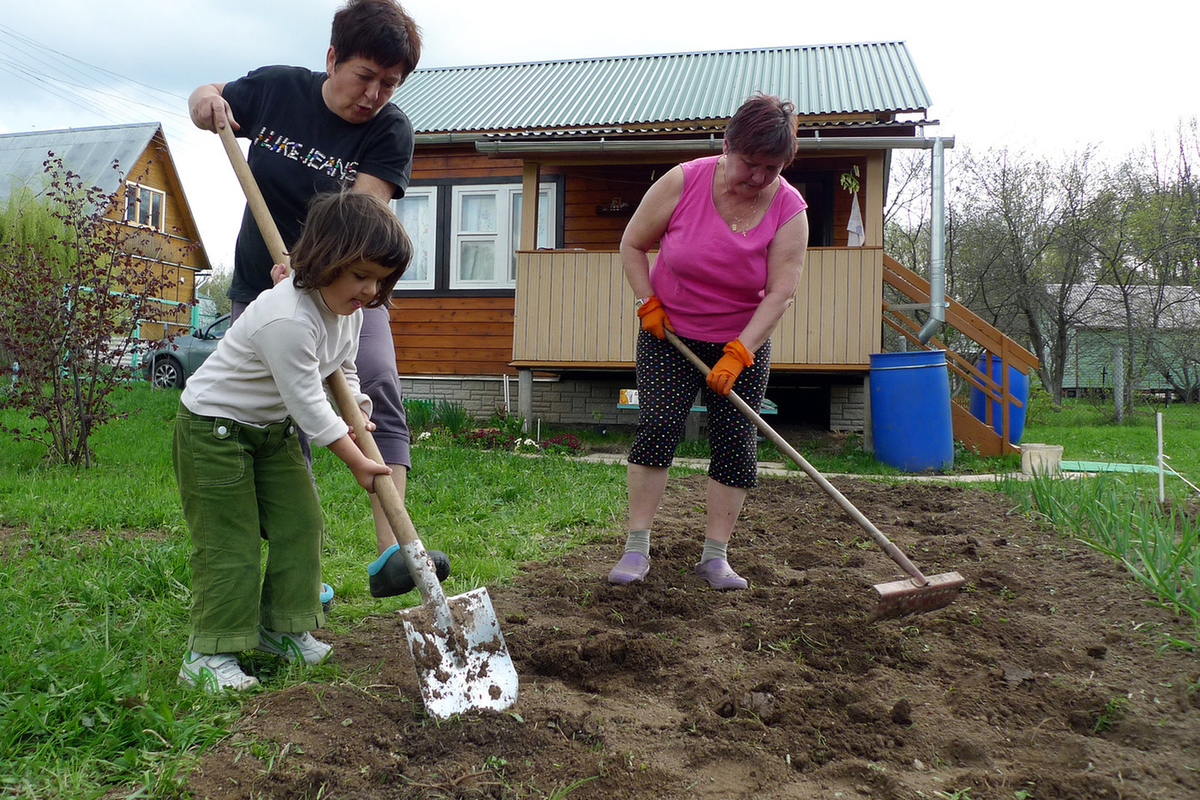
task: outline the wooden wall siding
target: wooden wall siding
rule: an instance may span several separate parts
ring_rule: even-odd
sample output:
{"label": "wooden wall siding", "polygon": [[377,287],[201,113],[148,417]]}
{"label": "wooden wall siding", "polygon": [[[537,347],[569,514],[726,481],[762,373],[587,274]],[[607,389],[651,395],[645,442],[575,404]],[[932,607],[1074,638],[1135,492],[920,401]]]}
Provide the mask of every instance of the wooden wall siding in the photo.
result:
{"label": "wooden wall siding", "polygon": [[575,363],[602,366],[631,366],[637,329],[633,292],[626,282],[618,252],[541,251],[518,253],[515,318],[512,341],[513,360],[520,362]]}
{"label": "wooden wall siding", "polygon": [[[633,306],[634,297],[625,280],[618,252],[542,251],[519,253],[512,358],[518,365],[632,367],[638,323]],[[865,369],[869,364],[869,353],[878,352],[881,340],[882,276],[883,250],[876,248],[817,248],[810,251],[795,303],[782,319],[773,339],[772,368]]]}
{"label": "wooden wall siding", "polygon": [[656,177],[660,176],[672,165],[614,165],[603,167],[575,167],[566,169],[564,248],[583,248],[589,250],[616,251],[630,216],[603,216],[597,213],[597,206],[608,206],[616,200],[629,204],[629,214],[636,208]]}
{"label": "wooden wall siding", "polygon": [[484,178],[499,177],[521,177],[524,161],[520,158],[491,158],[486,155],[477,153],[472,143],[464,145],[422,147],[415,152],[411,177],[413,181],[422,180]]}
{"label": "wooden wall siding", "polygon": [[869,365],[869,354],[879,352],[881,344],[883,250],[878,248],[810,248],[796,296],[797,301],[781,321],[773,337],[772,368],[785,368],[789,365],[859,368]]}
{"label": "wooden wall siding", "polygon": [[195,299],[196,271],[208,267],[200,247],[198,233],[190,229],[184,209],[182,191],[176,176],[167,166],[165,145],[156,137],[136,161],[125,170],[124,180],[164,192],[163,227],[161,231],[124,222],[125,200],[124,186],[119,190],[115,204],[108,215],[117,227],[118,240],[122,249],[135,257],[135,269],[149,268],[168,278],[168,283],[158,296],[172,303],[163,305],[153,320],[142,321],[141,330],[144,337],[155,338],[146,332],[161,331],[166,325],[173,331],[190,328],[191,306],[174,305],[191,303]]}
{"label": "wooden wall siding", "polygon": [[508,364],[512,359],[514,319],[512,297],[395,297],[390,312],[391,328],[397,352],[397,366],[400,375],[484,375],[517,374]]}

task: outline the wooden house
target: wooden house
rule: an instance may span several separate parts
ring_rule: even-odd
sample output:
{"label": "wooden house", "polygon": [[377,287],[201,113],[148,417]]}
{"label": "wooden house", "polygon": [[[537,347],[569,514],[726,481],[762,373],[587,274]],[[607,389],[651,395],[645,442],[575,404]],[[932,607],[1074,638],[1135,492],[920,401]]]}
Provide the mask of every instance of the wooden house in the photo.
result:
{"label": "wooden house", "polygon": [[[801,421],[839,430],[862,430],[866,424],[869,354],[880,351],[882,325],[891,324],[916,344],[914,321],[902,311],[888,321],[884,286],[893,286],[914,302],[928,303],[928,284],[883,254],[883,211],[892,149],[929,146],[923,132],[930,101],[904,43],[885,42],[585,59],[416,70],[392,98],[411,118],[417,133],[412,185],[396,209],[417,246],[418,258],[397,288],[391,319],[404,391],[410,398],[454,398],[483,419],[502,406],[548,424],[634,423],[637,411],[617,407],[619,390],[633,387],[634,342],[639,325],[617,251],[624,226],[653,181],[679,162],[721,152],[723,128],[739,105],[757,90],[793,101],[800,117],[799,154],[783,175],[808,198],[811,233],[807,263],[795,303],[774,334],[770,398],[777,404],[781,421]],[[851,247],[847,231],[854,196],[842,186],[842,176],[858,176],[863,242]],[[986,348],[1033,357],[973,316],[968,325],[986,334]],[[962,369],[986,380],[964,360]]]}
{"label": "wooden house", "polygon": [[211,268],[160,124],[152,123],[66,129],[0,135],[0,207],[13,202],[38,202],[49,180],[44,166],[49,154],[62,160],[64,168],[80,175],[84,187],[96,187],[116,199],[105,215],[116,227],[121,247],[139,260],[149,262],[170,278],[169,288],[159,299],[157,318],[139,321],[139,337],[154,340],[192,327],[197,274]]}
{"label": "wooden house", "polygon": [[[1200,389],[1200,293],[1192,286],[1139,285],[1123,287],[1105,284],[1082,284],[1067,288],[1066,307],[1072,310],[1072,323],[1067,333],[1067,351],[1063,366],[1062,389],[1065,395],[1110,394],[1128,378],[1132,392],[1195,400]],[[1048,285],[1052,295],[1064,291],[1060,285]]]}

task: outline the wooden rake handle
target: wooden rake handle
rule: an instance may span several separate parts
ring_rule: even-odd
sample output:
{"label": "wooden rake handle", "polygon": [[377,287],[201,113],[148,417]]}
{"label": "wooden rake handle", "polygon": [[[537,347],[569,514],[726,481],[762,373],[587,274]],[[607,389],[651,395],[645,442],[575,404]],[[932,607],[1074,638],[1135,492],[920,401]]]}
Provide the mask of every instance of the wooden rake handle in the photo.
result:
{"label": "wooden rake handle", "polygon": [[[776,447],[788,456],[834,500],[861,527],[868,532],[877,544],[920,586],[926,586],[928,579],[905,555],[897,546],[893,543],[835,487],[778,433],[744,400],[736,392],[730,391],[726,398],[732,403],[768,437]],[[711,369],[683,343],[673,332],[665,330],[666,338],[707,377]]]}

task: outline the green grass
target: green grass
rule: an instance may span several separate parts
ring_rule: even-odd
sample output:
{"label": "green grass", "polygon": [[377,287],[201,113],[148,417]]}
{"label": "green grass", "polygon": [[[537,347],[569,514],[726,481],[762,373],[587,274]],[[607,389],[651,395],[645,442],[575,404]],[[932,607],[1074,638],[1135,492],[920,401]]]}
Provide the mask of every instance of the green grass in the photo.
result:
{"label": "green grass", "polygon": [[[239,712],[239,698],[211,697],[175,684],[186,640],[189,544],[169,460],[172,426],[178,391],[151,392],[142,384],[120,400],[132,417],[102,427],[95,436],[95,466],[88,471],[45,466],[38,446],[6,440],[0,450],[0,586],[9,635],[0,651],[0,796],[77,798],[95,796],[112,784],[141,786],[148,797],[175,796],[191,757],[219,737]],[[617,468],[554,457],[534,459],[461,447],[417,447],[418,469],[409,476],[408,509],[425,543],[453,554],[454,573],[444,586],[448,595],[507,580],[522,561],[546,557],[582,541],[619,530],[624,498],[624,473]],[[329,626],[345,631],[367,617],[417,602],[416,594],[381,601],[369,597],[365,567],[376,555],[369,501],[340,462],[324,449],[316,450],[313,467],[328,525],[322,574],[339,595]],[[351,681],[331,665],[308,671],[279,668],[271,659],[252,657],[254,668],[269,690],[306,680]],[[16,412],[0,412],[0,426],[16,424]]]}
{"label": "green grass", "polygon": [[1168,456],[1168,465],[1193,483],[1200,486],[1200,404],[1138,404],[1120,425],[1116,423],[1111,403],[1085,400],[1066,400],[1061,410],[1055,410],[1048,404],[1031,404],[1022,441],[1063,445],[1063,460],[1147,464],[1156,464],[1157,452],[1156,411],[1163,414],[1164,453]]}

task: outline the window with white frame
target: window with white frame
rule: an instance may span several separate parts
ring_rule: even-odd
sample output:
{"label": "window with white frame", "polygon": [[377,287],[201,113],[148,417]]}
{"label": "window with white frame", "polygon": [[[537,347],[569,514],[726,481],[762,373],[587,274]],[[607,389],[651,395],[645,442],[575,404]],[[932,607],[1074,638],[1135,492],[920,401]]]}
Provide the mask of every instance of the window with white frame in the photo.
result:
{"label": "window with white frame", "polygon": [[149,227],[160,231],[164,229],[165,192],[135,183],[127,183],[125,194],[125,214],[124,219],[128,223]]}
{"label": "window with white frame", "polygon": [[[450,289],[468,289],[513,288],[515,284],[515,252],[519,245],[522,192],[521,184],[463,185],[453,187],[451,217]],[[551,232],[555,230],[555,184],[541,184],[539,196],[537,247],[548,247],[553,245]]]}
{"label": "window with white frame", "polygon": [[435,273],[437,238],[437,187],[408,187],[403,198],[392,201],[393,210],[407,232],[413,247],[413,259],[397,285],[397,289],[435,289]]}

